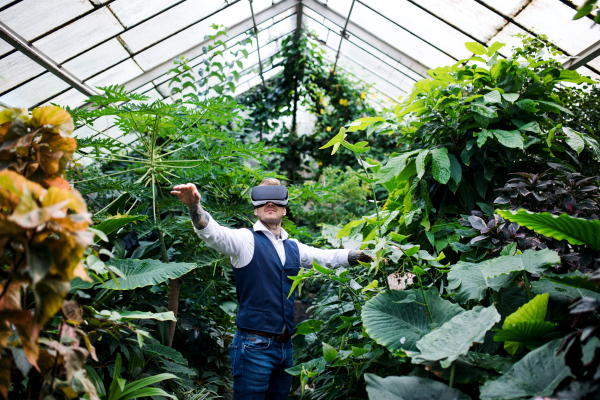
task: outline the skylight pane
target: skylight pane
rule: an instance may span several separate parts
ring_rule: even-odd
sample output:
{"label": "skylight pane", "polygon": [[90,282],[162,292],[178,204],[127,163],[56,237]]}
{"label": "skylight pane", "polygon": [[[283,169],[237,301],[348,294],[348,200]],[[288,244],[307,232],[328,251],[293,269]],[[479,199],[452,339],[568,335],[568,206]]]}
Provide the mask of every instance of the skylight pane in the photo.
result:
{"label": "skylight pane", "polygon": [[415,2],[444,20],[461,29],[480,40],[487,43],[496,33],[500,29],[508,22],[506,20],[487,8],[470,0],[456,0],[452,1],[442,0],[415,0]]}
{"label": "skylight pane", "polygon": [[[386,17],[428,42],[433,44],[455,58],[460,59],[468,57],[470,54],[463,44],[472,40],[472,39],[414,5],[406,1],[384,2],[386,3],[370,0],[364,2],[370,7],[379,13],[378,14],[359,3],[355,4],[351,20],[371,32],[379,25],[380,21]],[[389,41],[397,46],[404,43],[402,39],[396,35],[382,32],[379,28],[375,35]],[[431,67],[437,67],[448,63],[428,65]],[[426,49],[426,53],[434,50]]]}
{"label": "skylight pane", "polygon": [[[30,41],[34,40],[43,34],[93,9],[93,7],[88,1],[80,0],[24,0],[0,12],[0,20],[15,31],[21,36]],[[5,47],[9,45],[4,42],[0,45],[0,55],[5,54],[12,49]]]}
{"label": "skylight pane", "polygon": [[128,59],[93,78],[85,82],[94,87],[100,86],[119,85],[124,83],[144,73],[132,59]]}
{"label": "skylight pane", "polygon": [[69,107],[73,108],[78,107],[84,104],[84,102],[87,98],[87,96],[81,93],[75,89],[70,89],[64,93],[63,93],[58,96],[51,99],[45,103],[45,105],[56,104],[62,107]]}
{"label": "skylight pane", "polygon": [[511,23],[510,23],[502,29],[497,35],[490,40],[490,44],[494,42],[499,42],[507,45],[498,51],[504,56],[508,56],[512,53],[511,48],[522,47],[522,43],[521,39],[513,35],[519,34],[523,34],[529,37],[532,37],[528,33],[517,26]]}
{"label": "skylight pane", "polygon": [[530,0],[483,0],[483,2],[502,14],[511,18],[513,18]]}

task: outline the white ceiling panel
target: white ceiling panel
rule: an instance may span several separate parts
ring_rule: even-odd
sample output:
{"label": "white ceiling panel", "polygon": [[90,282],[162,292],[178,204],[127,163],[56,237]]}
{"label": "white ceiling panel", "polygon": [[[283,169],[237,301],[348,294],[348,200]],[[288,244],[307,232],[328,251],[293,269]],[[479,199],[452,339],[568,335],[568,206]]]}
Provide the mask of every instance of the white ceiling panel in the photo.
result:
{"label": "white ceiling panel", "polygon": [[56,62],[61,63],[70,58],[118,34],[123,30],[122,26],[110,11],[105,7],[98,10],[35,42],[34,45]]}
{"label": "white ceiling panel", "polygon": [[[513,18],[524,6],[528,4],[530,0],[483,0],[483,2],[502,14],[511,18]],[[552,1],[556,0],[549,0]]]}
{"label": "white ceiling panel", "polygon": [[[30,41],[34,40],[45,33],[74,19],[80,15],[94,9],[88,0],[24,0],[0,12],[0,20],[15,31],[21,36]],[[6,48],[6,44],[2,43],[0,46],[0,55],[6,54],[12,48]]]}
{"label": "white ceiling panel", "polygon": [[115,38],[108,41],[94,48],[64,64],[65,69],[72,73],[82,80],[86,80],[91,76],[112,66],[129,57],[129,53],[125,50],[119,41]]}
{"label": "white ceiling panel", "polygon": [[96,87],[100,86],[119,85],[124,83],[142,74],[143,70],[131,59],[128,59],[85,82],[91,86]]}
{"label": "white ceiling panel", "polygon": [[[226,5],[225,0],[188,0],[133,28],[120,36],[129,50],[132,54],[137,53],[144,49],[149,47],[186,26],[197,22]],[[198,38],[200,42],[203,36]]]}
{"label": "white ceiling panel", "polygon": [[48,72],[40,76],[11,91],[0,97],[0,101],[14,107],[27,107],[29,108],[41,103],[63,91],[69,88],[69,85],[52,74]]}
{"label": "white ceiling panel", "polygon": [[10,90],[11,88],[24,82],[46,71],[45,69],[19,51],[0,59],[0,93]]}
{"label": "white ceiling panel", "polygon": [[53,98],[45,103],[45,105],[55,104],[60,106],[64,108],[68,106],[72,108],[78,107],[84,104],[84,102],[87,98],[87,96],[81,93],[75,89],[71,89],[63,93],[58,96]]}
{"label": "white ceiling panel", "polygon": [[510,54],[513,47],[521,47],[522,43],[521,39],[515,36],[517,34],[523,34],[529,37],[532,37],[528,33],[517,26],[511,23],[509,23],[494,37],[490,40],[488,44],[491,44],[495,42],[499,42],[507,45],[498,51],[507,57]]}
{"label": "white ceiling panel", "polygon": [[108,5],[108,6],[120,21],[126,28],[145,20],[159,13],[165,9],[175,4],[183,2],[183,0],[117,0]]}

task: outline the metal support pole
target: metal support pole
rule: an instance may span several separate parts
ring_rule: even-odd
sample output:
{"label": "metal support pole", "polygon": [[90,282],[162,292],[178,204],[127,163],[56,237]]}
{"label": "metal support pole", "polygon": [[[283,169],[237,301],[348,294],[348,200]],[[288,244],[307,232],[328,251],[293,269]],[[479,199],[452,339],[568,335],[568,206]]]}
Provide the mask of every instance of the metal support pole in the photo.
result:
{"label": "metal support pole", "polygon": [[341,33],[340,43],[339,44],[334,64],[333,68],[330,74],[330,77],[334,75],[337,64],[339,58],[342,42],[344,40],[346,33],[347,26],[352,12],[355,1],[356,0],[353,0],[350,9],[343,29]]}
{"label": "metal support pole", "polygon": [[34,46],[2,22],[0,22],[0,38],[7,42],[38,64],[86,96],[96,95],[100,94],[96,89],[84,83],[71,73],[63,68],[57,63]]}
{"label": "metal support pole", "polygon": [[262,82],[264,88],[266,88],[266,84],[264,79],[263,72],[262,63],[260,53],[260,47],[258,37],[258,31],[252,4],[253,0],[249,0],[251,10],[252,20],[253,22],[255,35],[257,43],[257,52],[259,64],[259,72]]}

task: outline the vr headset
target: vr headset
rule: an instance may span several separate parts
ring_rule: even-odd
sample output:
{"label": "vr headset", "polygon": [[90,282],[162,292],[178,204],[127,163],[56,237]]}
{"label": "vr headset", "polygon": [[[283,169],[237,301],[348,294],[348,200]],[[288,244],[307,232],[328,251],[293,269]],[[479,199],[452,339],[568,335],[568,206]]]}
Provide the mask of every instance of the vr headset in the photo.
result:
{"label": "vr headset", "polygon": [[252,203],[255,208],[261,207],[265,205],[269,202],[273,202],[274,204],[282,207],[288,205],[288,189],[284,186],[266,185],[268,186],[257,186],[252,188],[250,195]]}

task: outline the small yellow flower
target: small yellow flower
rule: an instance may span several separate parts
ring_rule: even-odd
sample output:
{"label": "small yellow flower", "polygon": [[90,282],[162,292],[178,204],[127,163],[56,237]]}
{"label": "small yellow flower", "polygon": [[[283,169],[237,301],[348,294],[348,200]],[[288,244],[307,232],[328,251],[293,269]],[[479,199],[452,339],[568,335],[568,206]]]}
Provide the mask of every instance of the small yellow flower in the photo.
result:
{"label": "small yellow flower", "polygon": [[367,93],[363,92],[360,94],[360,97],[363,101],[366,97],[366,94]]}
{"label": "small yellow flower", "polygon": [[325,110],[324,109],[320,109],[320,114],[323,115],[325,114]]}
{"label": "small yellow flower", "polygon": [[372,95],[375,100],[377,97],[377,96],[374,92]]}
{"label": "small yellow flower", "polygon": [[339,102],[340,105],[344,106],[348,106],[348,100],[346,99],[340,99]]}
{"label": "small yellow flower", "polygon": [[326,129],[327,132],[329,132],[333,129],[332,128],[331,126],[327,126]]}

